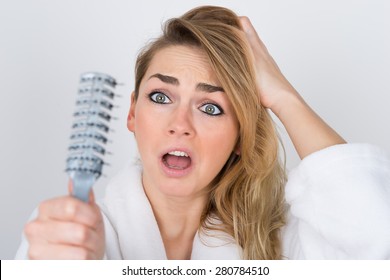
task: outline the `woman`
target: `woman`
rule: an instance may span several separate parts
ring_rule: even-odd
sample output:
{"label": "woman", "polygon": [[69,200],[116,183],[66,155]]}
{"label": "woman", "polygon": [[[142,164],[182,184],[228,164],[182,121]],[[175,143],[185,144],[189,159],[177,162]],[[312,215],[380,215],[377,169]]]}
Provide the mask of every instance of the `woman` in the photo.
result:
{"label": "woman", "polygon": [[[233,258],[256,259],[309,258],[385,258],[390,256],[390,244],[387,237],[390,231],[389,184],[389,160],[376,148],[366,145],[345,145],[345,141],[312,111],[282,74],[255,31],[248,18],[238,17],[227,9],[207,6],[197,8],[167,23],[163,35],[144,49],[138,57],[136,65],[136,81],[127,126],[134,133],[140,153],[140,164],[130,163],[108,185],[106,198],[97,206],[92,195],[88,205],[71,197],[56,198],[42,203],[36,218],[27,224],[25,231],[27,239],[18,251],[18,257],[38,259],[102,259],[178,259]],[[283,167],[279,162],[277,133],[267,110],[271,110],[285,126],[300,157],[305,160],[291,175],[286,187],[287,205],[284,192],[286,179]],[[364,231],[369,226],[376,226],[378,232]],[[362,207],[372,201],[376,204],[374,208]],[[354,203],[350,202],[346,194],[354,196]]]}

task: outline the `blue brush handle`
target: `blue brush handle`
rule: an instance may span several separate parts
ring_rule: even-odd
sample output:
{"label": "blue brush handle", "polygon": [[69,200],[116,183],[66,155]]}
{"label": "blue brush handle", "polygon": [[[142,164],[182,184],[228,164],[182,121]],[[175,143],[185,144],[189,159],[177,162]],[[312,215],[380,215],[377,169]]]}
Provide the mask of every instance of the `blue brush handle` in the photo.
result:
{"label": "blue brush handle", "polygon": [[85,172],[73,172],[69,175],[71,176],[73,188],[72,195],[85,202],[89,202],[89,194],[92,187],[96,180],[96,176],[93,174]]}

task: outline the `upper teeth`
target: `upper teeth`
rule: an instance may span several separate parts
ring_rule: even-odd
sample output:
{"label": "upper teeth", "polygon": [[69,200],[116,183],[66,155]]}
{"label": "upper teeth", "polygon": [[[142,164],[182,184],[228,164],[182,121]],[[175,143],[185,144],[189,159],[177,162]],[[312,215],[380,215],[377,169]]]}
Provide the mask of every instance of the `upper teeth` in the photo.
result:
{"label": "upper teeth", "polygon": [[188,154],[182,151],[171,151],[173,152],[169,152],[168,154],[176,156],[189,157]]}

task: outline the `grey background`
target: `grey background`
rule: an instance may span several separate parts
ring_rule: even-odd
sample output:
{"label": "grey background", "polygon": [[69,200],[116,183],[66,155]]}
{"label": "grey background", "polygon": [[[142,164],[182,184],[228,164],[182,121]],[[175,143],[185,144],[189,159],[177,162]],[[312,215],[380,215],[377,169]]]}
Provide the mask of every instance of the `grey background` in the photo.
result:
{"label": "grey background", "polygon": [[[0,0],[0,7],[0,167],[0,233],[0,259],[12,259],[20,241],[23,225],[40,201],[67,193],[67,177],[64,170],[75,98],[80,74],[87,71],[99,71],[109,73],[122,83],[116,92],[123,96],[115,101],[119,107],[115,114],[118,119],[112,126],[116,133],[111,136],[113,142],[108,148],[114,154],[105,158],[111,165],[95,186],[96,195],[100,198],[109,179],[136,151],[134,139],[125,127],[130,94],[133,88],[133,70],[136,54],[149,38],[156,37],[160,32],[161,23],[168,18],[179,15],[196,6],[206,4],[222,5],[231,8],[241,15],[246,15],[250,17],[264,42],[284,73],[309,104],[349,142],[371,142],[390,152],[389,118],[390,92],[390,6],[386,0],[347,1],[337,0],[317,1],[291,0],[189,1],[137,1],[113,0],[109,1],[83,0],[56,1]],[[287,165],[289,169],[300,162],[284,130],[281,126],[280,130],[287,152]]]}

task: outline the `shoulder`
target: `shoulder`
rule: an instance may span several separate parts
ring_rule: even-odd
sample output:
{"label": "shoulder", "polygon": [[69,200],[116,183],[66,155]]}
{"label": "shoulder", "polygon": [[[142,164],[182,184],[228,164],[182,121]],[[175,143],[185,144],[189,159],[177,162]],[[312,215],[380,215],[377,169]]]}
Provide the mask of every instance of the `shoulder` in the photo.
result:
{"label": "shoulder", "polygon": [[[304,189],[310,186],[310,191],[319,190],[327,188],[328,192],[331,187],[335,185],[339,191],[352,188],[356,190],[355,183],[364,188],[371,184],[370,189],[374,186],[378,188],[388,188],[388,184],[376,184],[377,181],[385,181],[389,180],[390,172],[390,156],[386,151],[376,146],[368,144],[340,144],[319,151],[310,155],[303,159],[299,165],[289,173],[289,178],[286,187],[286,197],[289,202],[296,197],[304,194]],[[344,188],[338,188],[341,184]]]}
{"label": "shoulder", "polygon": [[313,154],[304,159],[298,167],[290,173],[290,177],[286,187],[286,200],[290,206],[288,223],[284,232],[284,242],[287,248],[296,248],[288,254],[293,256],[297,251],[301,252],[299,256],[306,258],[385,258],[390,256],[390,242],[387,238],[390,234],[390,160],[387,152],[377,147],[366,144],[345,144],[331,147]]}

